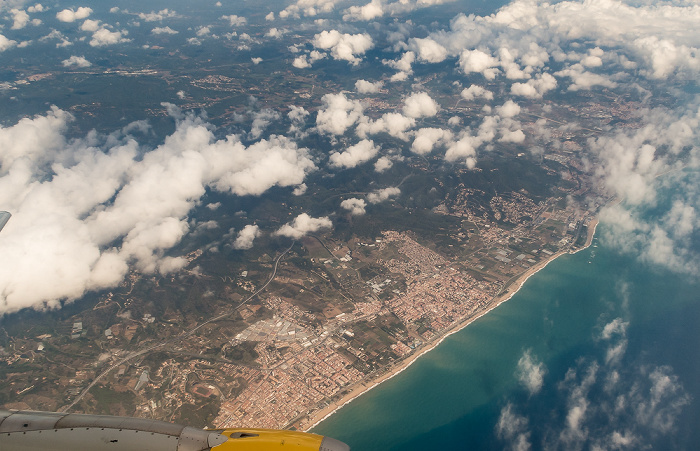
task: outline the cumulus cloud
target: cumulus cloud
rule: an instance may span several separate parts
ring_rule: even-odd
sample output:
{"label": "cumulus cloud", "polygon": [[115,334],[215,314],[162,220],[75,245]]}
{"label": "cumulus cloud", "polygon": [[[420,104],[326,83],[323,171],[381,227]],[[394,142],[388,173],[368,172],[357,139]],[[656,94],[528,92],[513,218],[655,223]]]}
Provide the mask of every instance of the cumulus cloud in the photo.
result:
{"label": "cumulus cloud", "polygon": [[168,26],[164,27],[156,27],[151,30],[151,33],[157,35],[165,34],[166,35],[171,35],[178,34],[178,31],[177,31],[173,29]]}
{"label": "cumulus cloud", "polygon": [[66,67],[74,66],[82,68],[89,67],[92,65],[84,56],[76,56],[74,55],[67,59],[62,61],[63,66]]}
{"label": "cumulus cloud", "polygon": [[106,138],[92,133],[84,138],[69,139],[64,136],[72,117],[56,107],[43,116],[23,119],[12,127],[0,128],[0,203],[14,215],[0,236],[0,251],[5,258],[0,275],[0,312],[7,313],[30,307],[39,309],[60,306],[60,301],[75,299],[89,291],[117,286],[131,266],[145,273],[166,273],[182,267],[187,260],[166,253],[189,232],[188,215],[208,189],[236,195],[260,195],[272,186],[298,186],[315,166],[307,151],[286,138],[274,137],[245,146],[235,134],[219,140],[213,134],[211,126],[196,116],[184,115],[168,104],[169,110],[178,118],[176,130],[154,149],[143,148],[128,131],[118,131]]}
{"label": "cumulus cloud", "polygon": [[386,171],[392,167],[393,163],[391,159],[385,156],[383,156],[378,159],[375,163],[374,168],[377,173],[382,173]]}
{"label": "cumulus cloud", "polygon": [[363,79],[361,79],[356,81],[355,86],[356,91],[362,94],[373,93],[377,93],[383,87],[383,83],[384,82],[380,81],[373,83]]}
{"label": "cumulus cloud", "polygon": [[438,63],[444,61],[448,55],[447,49],[436,41],[430,38],[414,38],[409,41],[409,47],[416,53],[418,60],[431,63]]}
{"label": "cumulus cloud", "polygon": [[531,395],[538,393],[542,388],[544,381],[544,375],[547,373],[543,363],[538,361],[532,354],[532,350],[526,350],[523,355],[519,360],[517,366],[517,372],[518,378],[523,386],[526,388]]}
{"label": "cumulus cloud", "polygon": [[227,21],[228,21],[231,27],[235,27],[242,26],[246,24],[247,24],[247,18],[236,15],[225,15],[220,18],[221,19]]}
{"label": "cumulus cloud", "polygon": [[126,30],[116,31],[112,31],[106,28],[101,28],[94,32],[90,41],[89,40],[89,44],[94,47],[100,47],[122,43],[126,42],[130,42],[131,40],[125,37],[129,32]]}
{"label": "cumulus cloud", "polygon": [[255,139],[259,138],[267,127],[274,121],[280,119],[280,114],[274,110],[268,109],[265,109],[253,114],[253,120],[251,126],[251,130],[249,135],[251,139]]}
{"label": "cumulus cloud", "polygon": [[483,98],[489,100],[493,100],[493,93],[480,86],[476,85],[472,85],[467,88],[464,88],[461,92],[461,97],[467,101],[471,101],[478,98]]}
{"label": "cumulus cloud", "polygon": [[17,45],[17,43],[15,40],[11,40],[4,36],[4,35],[0,34],[0,52],[6,51],[7,50]]}
{"label": "cumulus cloud", "polygon": [[330,50],[330,54],[334,59],[347,61],[354,65],[361,63],[361,56],[374,46],[372,39],[369,34],[343,34],[336,30],[325,30],[320,33],[315,35],[312,44],[317,48],[325,50]]}
{"label": "cumulus cloud", "polygon": [[477,49],[472,50],[464,50],[461,54],[459,60],[459,65],[465,74],[476,73],[480,73],[488,80],[493,80],[500,71],[497,67],[499,65],[499,61],[488,53]]}
{"label": "cumulus cloud", "polygon": [[80,7],[76,10],[70,9],[65,9],[57,13],[56,16],[57,19],[62,22],[68,22],[68,23],[87,18],[93,11],[90,7]]}
{"label": "cumulus cloud", "polygon": [[496,108],[496,110],[501,117],[506,118],[511,118],[518,115],[521,109],[519,105],[511,100],[509,100],[502,105]]}
{"label": "cumulus cloud", "polygon": [[254,239],[260,236],[259,226],[255,225],[247,225],[239,232],[237,237],[233,244],[233,249],[244,250],[251,249],[253,246]]}
{"label": "cumulus cloud", "polygon": [[422,155],[432,152],[435,146],[441,143],[446,143],[451,142],[453,135],[451,131],[438,128],[421,128],[415,132],[415,137],[411,147],[412,152]]}
{"label": "cumulus cloud", "polygon": [[343,16],[343,21],[360,20],[368,21],[375,18],[380,17],[385,13],[382,4],[382,0],[371,0],[370,2],[362,6],[352,6],[348,8]]}
{"label": "cumulus cloud", "polygon": [[476,150],[484,141],[478,137],[471,136],[468,132],[463,132],[458,139],[450,144],[447,149],[444,157],[447,162],[463,162],[470,170],[476,166]]}
{"label": "cumulus cloud", "polygon": [[287,7],[278,14],[281,19],[294,18],[299,18],[302,14],[306,16],[312,17],[322,13],[328,13],[332,11],[339,0],[298,0]]}
{"label": "cumulus cloud", "polygon": [[616,358],[609,359],[610,350],[620,349],[619,343],[626,343],[626,333],[628,322],[619,317],[604,325],[599,343],[609,348],[603,363],[589,356],[581,356],[549,393],[546,400],[537,397],[540,390],[548,390],[541,381],[541,370],[529,351],[525,353],[518,363],[518,376],[531,394],[527,404],[546,403],[548,409],[528,408],[530,418],[519,413],[518,403],[510,402],[502,408],[496,431],[497,435],[511,449],[530,449],[536,436],[538,441],[534,446],[538,449],[593,449],[597,450],[638,449],[663,436],[673,434],[677,420],[691,399],[669,366],[637,365],[619,365],[625,350],[623,346]]}
{"label": "cumulus cloud", "polygon": [[375,145],[372,140],[365,139],[354,145],[349,147],[344,152],[335,152],[330,155],[329,160],[331,167],[340,168],[353,168],[375,157],[379,150],[379,146]]}
{"label": "cumulus cloud", "polygon": [[[699,161],[697,152],[698,132],[700,128],[700,108],[696,101],[671,111],[661,108],[639,112],[645,123],[633,130],[625,129],[589,141],[588,146],[595,162],[595,173],[598,183],[607,195],[618,197],[622,202],[606,206],[601,213],[601,218],[609,225],[602,236],[607,243],[620,251],[634,255],[647,263],[664,266],[680,273],[696,275],[700,273],[700,257],[693,250],[700,222],[697,213],[700,209],[698,182],[694,171],[679,171],[685,164],[696,168]],[[667,174],[660,179],[659,174]]]}
{"label": "cumulus cloud", "polygon": [[[407,75],[412,73],[412,65],[415,61],[415,53],[412,51],[407,51],[399,58],[395,60],[382,60],[382,63],[401,72],[397,73],[403,75],[399,78],[405,79]],[[392,76],[392,81],[402,81],[400,80],[394,80]]]}
{"label": "cumulus cloud", "polygon": [[514,451],[526,451],[531,449],[531,444],[529,428],[529,422],[527,418],[515,412],[514,406],[509,402],[501,411],[497,425],[496,430],[498,437],[505,441],[510,443],[510,449]]}
{"label": "cumulus cloud", "polygon": [[408,116],[414,118],[435,116],[439,108],[438,104],[425,92],[420,92],[418,93],[414,93],[405,99],[403,109],[404,113]]}
{"label": "cumulus cloud", "polygon": [[14,30],[18,30],[24,28],[29,22],[30,18],[26,11],[14,8],[9,11],[12,16],[13,23],[11,29]]}
{"label": "cumulus cloud", "polygon": [[153,11],[149,13],[137,13],[137,17],[146,22],[152,22],[161,21],[167,18],[171,18],[178,17],[178,14],[174,11],[167,8],[161,10],[157,12]]}
{"label": "cumulus cloud", "polygon": [[511,87],[511,94],[532,98],[540,98],[547,92],[556,88],[557,84],[556,78],[546,72],[542,74],[538,74],[536,78],[527,81],[523,83],[514,83]]}
{"label": "cumulus cloud", "polygon": [[463,163],[470,169],[474,168],[476,164],[477,151],[482,145],[492,142],[497,138],[501,142],[507,142],[520,143],[524,141],[525,135],[520,128],[520,123],[513,118],[520,112],[520,107],[514,102],[509,100],[501,106],[497,107],[495,115],[486,115],[476,131],[469,128],[463,130],[451,141],[447,143],[447,149],[444,157],[446,161]]}
{"label": "cumulus cloud", "polygon": [[317,129],[323,133],[329,133],[337,135],[341,135],[345,133],[347,129],[356,124],[363,116],[363,108],[360,102],[355,100],[349,100],[343,93],[337,94],[325,94],[322,99],[324,106],[317,112],[316,123]]}
{"label": "cumulus cloud", "polygon": [[352,6],[345,10],[342,20],[349,21],[366,21],[387,15],[396,15],[408,13],[417,9],[441,4],[454,1],[455,0],[397,0],[393,1],[385,0],[372,0],[368,3],[361,6]]}
{"label": "cumulus cloud", "polygon": [[315,50],[306,55],[300,55],[294,59],[292,65],[297,68],[302,69],[312,67],[313,63],[319,60],[326,58],[326,54]]}
{"label": "cumulus cloud", "polygon": [[101,21],[97,20],[86,19],[80,27],[80,30],[85,31],[93,32],[98,30],[100,27],[100,22]]}
{"label": "cumulus cloud", "polygon": [[613,88],[617,86],[617,83],[613,81],[607,76],[595,73],[585,70],[584,66],[580,64],[574,64],[563,70],[556,72],[555,75],[561,77],[566,77],[570,78],[572,82],[567,89],[571,91],[587,90],[593,87],[598,86]]}
{"label": "cumulus cloud", "polygon": [[283,226],[275,232],[275,235],[289,237],[294,239],[298,239],[310,233],[314,233],[320,230],[332,228],[332,221],[327,217],[314,218],[305,213],[302,213],[291,222]]}
{"label": "cumulus cloud", "polygon": [[[635,76],[639,74],[652,79],[661,79],[677,76],[683,79],[696,77],[700,72],[700,37],[696,32],[696,25],[700,18],[700,9],[688,2],[665,2],[659,5],[642,2],[601,1],[597,2],[566,1],[551,3],[534,3],[528,0],[515,0],[491,16],[459,15],[451,21],[449,29],[432,32],[421,41],[411,40],[402,44],[417,53],[421,61],[442,61],[443,55],[447,58],[457,58],[460,69],[467,74],[480,73],[489,81],[501,75],[513,80],[523,79],[511,88],[513,94],[537,99],[555,86],[552,75],[564,81],[565,88],[573,91],[616,86],[616,79],[601,72],[603,68],[626,71],[633,70]],[[547,76],[547,65],[553,57],[560,64],[555,73]]]}
{"label": "cumulus cloud", "polygon": [[376,134],[385,132],[394,137],[404,140],[408,140],[407,130],[415,125],[415,119],[411,117],[407,117],[398,113],[384,113],[381,117],[374,121],[370,120],[369,118],[363,117],[357,127],[357,134],[361,137],[365,137],[369,134]]}
{"label": "cumulus cloud", "polygon": [[401,193],[400,189],[397,187],[387,187],[389,188],[380,189],[370,193],[367,196],[367,200],[372,204],[377,204],[397,196]]}
{"label": "cumulus cloud", "polygon": [[361,199],[354,198],[350,198],[342,201],[340,205],[343,209],[347,210],[350,214],[355,216],[360,215],[364,215],[366,212],[365,208],[367,204],[366,204],[365,200]]}

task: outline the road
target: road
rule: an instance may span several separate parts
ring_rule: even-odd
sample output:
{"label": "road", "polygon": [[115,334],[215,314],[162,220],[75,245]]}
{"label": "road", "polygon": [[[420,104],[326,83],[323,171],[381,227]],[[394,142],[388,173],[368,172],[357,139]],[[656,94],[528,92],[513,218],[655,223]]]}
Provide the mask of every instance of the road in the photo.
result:
{"label": "road", "polygon": [[150,345],[140,350],[133,352],[116,362],[96,376],[86,388],[66,407],[59,410],[62,412],[67,412],[73,408],[100,380],[116,368],[125,363],[135,358],[151,352],[164,346],[170,344],[175,343],[190,336],[206,325],[229,316],[245,305],[253,298],[266,289],[269,284],[273,281],[276,276],[280,260],[297,244],[295,240],[290,246],[275,259],[272,273],[265,284],[243,301],[236,307],[230,311],[211,318],[191,329],[182,333],[176,337]]}

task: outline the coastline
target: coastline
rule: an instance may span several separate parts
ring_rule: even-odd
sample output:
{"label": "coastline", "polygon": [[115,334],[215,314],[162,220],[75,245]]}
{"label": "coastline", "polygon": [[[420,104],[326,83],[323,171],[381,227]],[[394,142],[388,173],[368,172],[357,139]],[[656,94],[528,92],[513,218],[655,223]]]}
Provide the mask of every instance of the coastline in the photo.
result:
{"label": "coastline", "polygon": [[395,366],[390,368],[383,374],[373,379],[361,382],[348,393],[339,399],[331,403],[326,407],[310,414],[308,420],[303,421],[303,430],[307,432],[315,427],[346,405],[363,394],[368,392],[382,383],[396,376],[408,368],[423,355],[431,351],[451,335],[458,332],[510,299],[519,291],[528,279],[562,255],[568,253],[572,254],[588,248],[591,244],[599,221],[597,216],[592,218],[587,230],[587,239],[585,245],[576,251],[564,250],[558,252],[528,269],[520,275],[501,293],[495,296],[487,307],[474,315],[460,321],[429,342],[418,352],[401,361]]}

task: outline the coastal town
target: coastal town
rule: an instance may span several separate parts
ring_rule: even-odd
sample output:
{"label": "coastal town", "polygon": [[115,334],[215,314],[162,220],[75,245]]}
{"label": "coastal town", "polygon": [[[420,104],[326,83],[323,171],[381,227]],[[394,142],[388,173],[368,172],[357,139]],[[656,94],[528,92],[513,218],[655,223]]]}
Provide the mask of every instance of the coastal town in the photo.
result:
{"label": "coastal town", "polygon": [[[63,337],[40,333],[35,339],[15,340],[12,349],[2,348],[2,360],[16,367],[42,361],[56,369],[53,381],[64,395],[36,390],[44,380],[32,381],[31,373],[19,371],[8,374],[8,385],[17,397],[5,407],[57,409],[65,402],[81,402],[81,408],[111,413],[177,420],[181,414],[196,418],[204,425],[219,427],[243,426],[307,430],[338,407],[409,365],[414,359],[511,296],[525,279],[562,253],[573,252],[589,244],[595,225],[594,213],[581,208],[561,207],[560,199],[550,198],[536,202],[518,192],[493,197],[488,204],[471,201],[484,193],[464,188],[435,207],[432,215],[453,221],[450,242],[439,245],[410,231],[385,230],[375,237],[353,237],[349,242],[340,241],[330,233],[301,239],[287,255],[277,255],[278,268],[269,287],[260,291],[272,261],[223,279],[224,291],[239,304],[212,303],[210,318],[192,321],[192,333],[178,333],[172,325],[189,321],[183,314],[169,309],[159,313],[136,308],[134,296],[145,281],[135,273],[124,282],[122,291],[104,294],[91,312],[119,307],[118,321],[96,329],[99,315],[77,317]],[[83,364],[70,349],[84,348],[97,360]],[[201,250],[187,255],[193,267],[202,257]],[[56,355],[56,343],[63,343],[64,352]]]}

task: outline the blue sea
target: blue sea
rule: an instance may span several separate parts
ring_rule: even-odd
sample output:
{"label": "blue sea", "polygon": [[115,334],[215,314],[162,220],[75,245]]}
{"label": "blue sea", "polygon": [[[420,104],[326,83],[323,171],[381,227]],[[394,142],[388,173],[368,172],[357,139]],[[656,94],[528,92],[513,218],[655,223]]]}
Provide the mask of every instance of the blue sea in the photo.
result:
{"label": "blue sea", "polygon": [[634,252],[623,252],[604,239],[611,226],[601,222],[592,246],[576,254],[563,256],[529,279],[513,298],[446,340],[442,344],[416,361],[409,369],[351,402],[315,428],[314,432],[344,440],[354,451],[387,450],[548,449],[698,449],[700,436],[700,359],[697,354],[700,343],[700,286],[692,275],[642,261]]}

